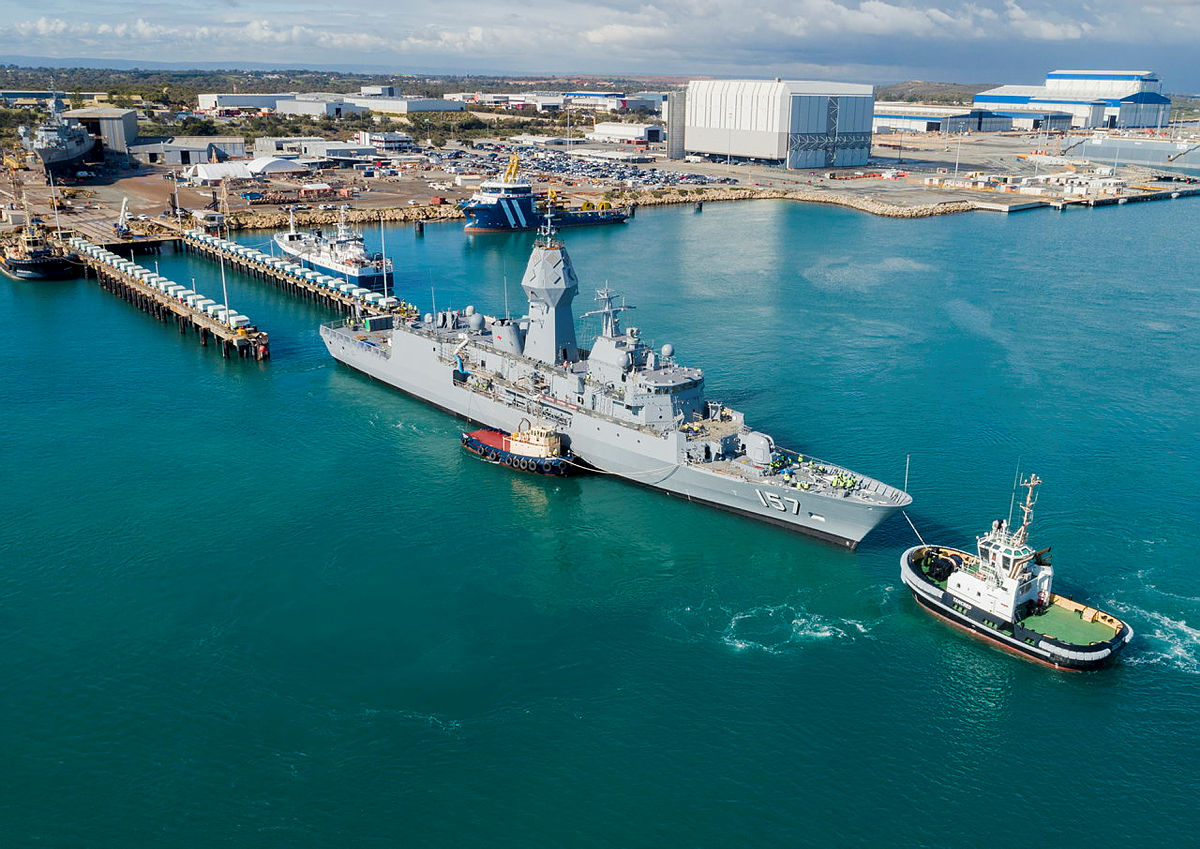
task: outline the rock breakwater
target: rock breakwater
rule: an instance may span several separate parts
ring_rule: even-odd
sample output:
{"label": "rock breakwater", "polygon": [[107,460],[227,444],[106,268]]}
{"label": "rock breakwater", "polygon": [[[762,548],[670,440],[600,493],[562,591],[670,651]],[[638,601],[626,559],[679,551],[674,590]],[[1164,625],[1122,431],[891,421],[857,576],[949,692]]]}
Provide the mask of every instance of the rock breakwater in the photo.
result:
{"label": "rock breakwater", "polygon": [[[450,204],[379,208],[375,209],[354,208],[346,210],[346,219],[348,223],[359,225],[377,224],[381,219],[386,222],[446,221],[465,218],[457,206]],[[234,230],[279,229],[289,227],[289,216],[286,211],[268,210],[254,210],[247,212],[234,212],[228,218],[228,226]],[[336,224],[341,216],[338,210],[299,210],[294,213],[297,227],[307,227]]]}
{"label": "rock breakwater", "polygon": [[971,201],[951,201],[907,206],[888,203],[874,198],[839,192],[797,189],[707,188],[706,189],[660,190],[622,194],[614,203],[624,204],[631,203],[637,206],[650,206],[713,201],[730,201],[754,199],[782,199],[845,206],[879,216],[898,218],[917,218],[965,212],[974,209]]}

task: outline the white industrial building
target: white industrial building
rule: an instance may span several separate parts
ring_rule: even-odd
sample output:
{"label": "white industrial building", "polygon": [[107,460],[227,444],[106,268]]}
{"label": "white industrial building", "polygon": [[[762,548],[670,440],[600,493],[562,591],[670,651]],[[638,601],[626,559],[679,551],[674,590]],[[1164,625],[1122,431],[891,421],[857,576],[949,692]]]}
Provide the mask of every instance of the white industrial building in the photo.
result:
{"label": "white industrial building", "polygon": [[[440,99],[362,94],[356,95],[319,92],[301,93],[292,92],[264,94],[202,94],[198,96],[198,111],[209,113],[246,109],[272,111],[282,114],[300,114],[337,117],[368,111],[387,114],[402,114],[427,111],[463,111],[463,105]],[[394,88],[389,86],[362,87],[367,91],[394,92]]]}
{"label": "white industrial building", "polygon": [[359,130],[355,136],[355,144],[371,147],[381,153],[394,153],[405,152],[418,149],[412,136],[406,133],[392,131],[384,132]]}
{"label": "white industrial building", "polygon": [[929,132],[952,133],[979,132],[1000,132],[1012,130],[1013,124],[1012,118],[989,110],[975,108],[879,101],[874,104],[873,129],[874,133],[901,132]]}
{"label": "white industrial building", "polygon": [[198,94],[198,111],[209,113],[225,109],[274,109],[278,100],[296,96],[290,93],[254,94],[223,93]]}
{"label": "white industrial building", "polygon": [[254,140],[254,153],[256,157],[283,157],[287,158],[300,156],[303,152],[305,144],[314,143],[320,144],[326,140],[321,137],[261,137]]}
{"label": "white industrial building", "polygon": [[339,118],[346,116],[361,114],[365,109],[339,96],[332,95],[311,94],[307,95],[298,95],[293,98],[281,98],[276,102],[275,113],[281,115],[305,115],[315,117],[326,117]]}
{"label": "white industrial building", "polygon": [[684,147],[687,152],[779,163],[790,169],[865,165],[870,152],[874,96],[871,85],[810,81],[776,81],[738,80],[688,82],[684,112]]}
{"label": "white industrial building", "polygon": [[616,122],[601,122],[596,124],[593,130],[585,134],[586,138],[595,141],[618,143],[628,143],[639,142],[656,143],[662,141],[663,133],[663,128],[657,125],[649,124],[639,124]]}
{"label": "white industrial building", "polygon": [[381,114],[406,114],[420,112],[447,111],[464,111],[464,104],[437,98],[358,96],[346,96],[345,101],[362,109]]}
{"label": "white industrial building", "polygon": [[981,92],[973,98],[976,107],[998,111],[1066,112],[1072,116],[1072,126],[1081,128],[1104,127],[1161,127],[1170,123],[1171,101],[1161,93],[1162,83],[1154,72],[1143,70],[1056,70],[1048,74],[1042,86],[1007,85]]}

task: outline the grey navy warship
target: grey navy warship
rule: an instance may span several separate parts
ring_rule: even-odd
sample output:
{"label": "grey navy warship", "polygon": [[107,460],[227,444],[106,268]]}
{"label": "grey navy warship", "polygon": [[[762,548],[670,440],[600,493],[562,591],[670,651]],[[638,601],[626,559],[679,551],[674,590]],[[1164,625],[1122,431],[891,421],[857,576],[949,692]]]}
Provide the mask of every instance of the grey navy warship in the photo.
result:
{"label": "grey navy warship", "polygon": [[704,397],[704,371],[677,364],[671,344],[656,350],[645,343],[636,327],[622,327],[621,313],[628,309],[608,287],[598,292],[599,309],[584,314],[601,318],[601,331],[587,350],[577,345],[572,303],[580,287],[568,251],[545,227],[527,264],[521,284],[529,303],[528,314],[518,319],[485,316],[469,306],[459,311],[352,318],[321,325],[320,336],[337,361],[467,420],[512,433],[525,418],[554,428],[578,462],[669,494],[779,525],[854,549],[871,530],[912,501],[906,492],[836,465],[781,448],[766,434],[747,427],[743,413]]}

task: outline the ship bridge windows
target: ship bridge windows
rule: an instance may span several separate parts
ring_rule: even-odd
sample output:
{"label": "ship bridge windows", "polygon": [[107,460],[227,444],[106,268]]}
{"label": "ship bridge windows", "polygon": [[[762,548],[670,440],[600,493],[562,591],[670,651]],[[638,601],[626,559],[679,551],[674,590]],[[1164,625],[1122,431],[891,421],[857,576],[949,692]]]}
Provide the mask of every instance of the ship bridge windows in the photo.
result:
{"label": "ship bridge windows", "polygon": [[694,388],[699,385],[697,381],[689,380],[678,383],[663,385],[656,385],[652,384],[647,387],[650,393],[658,395],[667,395],[676,394]]}

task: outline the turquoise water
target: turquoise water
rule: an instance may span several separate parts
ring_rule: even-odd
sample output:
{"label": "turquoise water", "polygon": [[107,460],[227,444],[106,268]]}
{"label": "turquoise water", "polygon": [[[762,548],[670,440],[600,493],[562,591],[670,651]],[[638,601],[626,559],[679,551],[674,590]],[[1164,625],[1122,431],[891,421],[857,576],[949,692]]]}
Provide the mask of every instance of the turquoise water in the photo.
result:
{"label": "turquoise water", "polygon": [[[1007,510],[1015,466],[1044,477],[1033,542],[1053,546],[1060,590],[1128,617],[1139,636],[1125,657],[1102,673],[1055,674],[959,635],[919,611],[898,582],[898,556],[916,537],[898,516],[851,552],[601,477],[552,481],[514,475],[475,460],[458,446],[460,422],[331,363],[314,329],[333,315],[233,273],[229,300],[272,334],[271,362],[227,361],[83,280],[46,284],[0,282],[1,444],[0,457],[0,840],[6,846],[807,846],[1162,845],[1200,827],[1194,801],[1200,661],[1197,506],[1200,356],[1200,227],[1194,200],[1101,209],[898,221],[779,201],[642,211],[629,226],[565,234],[586,294],[608,281],[639,308],[627,321],[708,372],[709,390],[786,444],[900,485],[911,454],[912,520],[925,538],[962,545]],[[530,236],[476,236],[447,225],[388,231],[408,299],[503,312],[506,276],[514,312]],[[186,255],[160,256],[161,272],[219,296],[215,267]]]}

